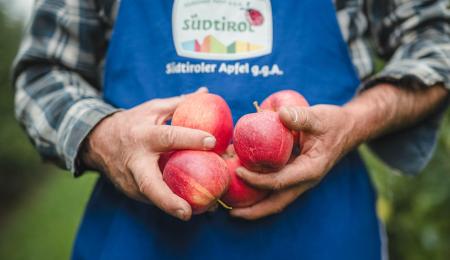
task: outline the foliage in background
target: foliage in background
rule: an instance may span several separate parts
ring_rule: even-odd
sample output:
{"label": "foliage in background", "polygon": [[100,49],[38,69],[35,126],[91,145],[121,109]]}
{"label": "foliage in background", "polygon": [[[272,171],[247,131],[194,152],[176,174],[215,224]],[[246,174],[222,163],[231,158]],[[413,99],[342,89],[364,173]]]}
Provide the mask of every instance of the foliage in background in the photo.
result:
{"label": "foliage in background", "polygon": [[[16,52],[22,28],[21,24],[11,20],[4,13],[0,2],[0,174],[0,206],[7,208],[13,205],[20,195],[26,193],[34,183],[38,184],[43,177],[41,173],[46,167],[42,165],[36,153],[31,146],[14,118],[13,107],[13,90],[10,83],[10,66]],[[0,210],[0,216],[6,212],[4,210]]]}
{"label": "foliage in background", "polygon": [[69,259],[73,239],[85,205],[95,180],[95,176],[91,175],[78,180],[73,180],[69,173],[59,170],[52,166],[43,164],[41,160],[24,133],[14,118],[13,105],[13,88],[10,82],[10,67],[17,50],[23,26],[5,15],[2,2],[0,2],[0,259]]}
{"label": "foliage in background", "polygon": [[415,177],[402,176],[386,167],[368,152],[367,148],[363,147],[362,151],[370,170],[372,179],[378,191],[378,212],[380,217],[386,225],[388,234],[390,259],[406,259],[410,260],[429,259],[450,259],[450,115],[447,115],[441,134],[440,141],[434,157],[429,166],[419,175]]}
{"label": "foliage in background", "polygon": [[[92,174],[73,181],[68,173],[43,164],[13,117],[13,91],[9,81],[9,69],[17,48],[21,32],[21,25],[8,19],[3,12],[0,4],[0,259],[68,259],[76,229],[95,179]],[[375,158],[363,147],[362,151],[369,166],[372,178],[379,193],[378,210],[380,216],[387,226],[391,259],[450,259],[450,116],[446,117],[437,152],[430,166],[418,177],[408,177],[400,176],[386,167]]]}

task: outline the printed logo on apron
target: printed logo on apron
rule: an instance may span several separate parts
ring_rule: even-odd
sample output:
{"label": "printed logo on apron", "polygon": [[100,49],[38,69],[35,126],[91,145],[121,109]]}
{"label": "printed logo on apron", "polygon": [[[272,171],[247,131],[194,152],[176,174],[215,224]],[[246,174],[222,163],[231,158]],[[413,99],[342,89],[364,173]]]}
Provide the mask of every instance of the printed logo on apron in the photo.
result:
{"label": "printed logo on apron", "polygon": [[178,56],[197,59],[216,60],[234,60],[258,57],[272,53],[273,29],[272,12],[270,0],[175,0],[173,9],[172,20],[172,29],[174,42]]}

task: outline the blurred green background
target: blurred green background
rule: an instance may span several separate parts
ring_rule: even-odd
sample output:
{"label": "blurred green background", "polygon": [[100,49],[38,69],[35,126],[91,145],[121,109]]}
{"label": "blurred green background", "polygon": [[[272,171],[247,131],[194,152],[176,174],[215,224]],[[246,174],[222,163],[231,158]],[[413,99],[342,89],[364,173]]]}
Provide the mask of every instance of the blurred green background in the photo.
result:
{"label": "blurred green background", "polygon": [[[6,15],[5,1],[0,1],[0,259],[69,259],[71,247],[83,210],[96,178],[96,174],[88,174],[78,179],[73,179],[69,173],[43,163],[16,122],[13,115],[13,90],[9,81],[10,66],[16,52],[23,26],[14,15]],[[379,193],[377,205],[379,215],[387,227],[389,242],[389,253],[392,259],[450,259],[450,116],[448,113],[441,132],[439,146],[432,162],[422,174],[416,177],[405,177],[385,167],[363,147],[361,149],[369,166],[372,178]]]}

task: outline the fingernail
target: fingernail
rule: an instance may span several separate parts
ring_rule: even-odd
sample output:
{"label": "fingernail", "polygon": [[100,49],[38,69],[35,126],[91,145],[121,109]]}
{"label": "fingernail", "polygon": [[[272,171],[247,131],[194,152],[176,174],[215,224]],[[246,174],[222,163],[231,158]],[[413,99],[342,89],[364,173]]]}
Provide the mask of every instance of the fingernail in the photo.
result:
{"label": "fingernail", "polygon": [[290,117],[293,122],[297,122],[298,118],[298,116],[296,112],[291,108],[282,108],[286,110],[284,111],[287,111]]}
{"label": "fingernail", "polygon": [[203,139],[203,146],[206,148],[214,148],[216,144],[216,139],[213,137],[207,137]]}
{"label": "fingernail", "polygon": [[202,87],[201,87],[196,91],[208,91],[208,88],[204,86]]}
{"label": "fingernail", "polygon": [[180,209],[176,211],[176,215],[179,219],[184,220],[186,220],[186,215],[184,210]]}

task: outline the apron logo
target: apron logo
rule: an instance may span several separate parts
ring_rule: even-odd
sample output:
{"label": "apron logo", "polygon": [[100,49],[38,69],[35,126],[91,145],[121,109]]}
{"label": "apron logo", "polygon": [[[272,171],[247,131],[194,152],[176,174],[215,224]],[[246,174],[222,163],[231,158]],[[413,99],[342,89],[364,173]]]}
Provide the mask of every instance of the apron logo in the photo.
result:
{"label": "apron logo", "polygon": [[246,13],[246,16],[247,20],[251,25],[256,26],[261,26],[264,22],[264,18],[263,14],[259,11],[255,9],[249,8],[249,4],[248,2],[247,9],[245,9]]}
{"label": "apron logo", "polygon": [[178,55],[184,57],[209,60],[233,60],[257,57],[272,53],[272,13],[270,0],[255,0],[251,1],[233,0],[175,0],[174,3],[172,18],[172,30],[175,47]]}

